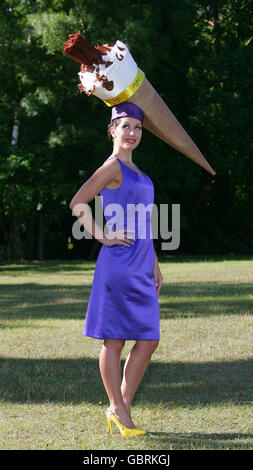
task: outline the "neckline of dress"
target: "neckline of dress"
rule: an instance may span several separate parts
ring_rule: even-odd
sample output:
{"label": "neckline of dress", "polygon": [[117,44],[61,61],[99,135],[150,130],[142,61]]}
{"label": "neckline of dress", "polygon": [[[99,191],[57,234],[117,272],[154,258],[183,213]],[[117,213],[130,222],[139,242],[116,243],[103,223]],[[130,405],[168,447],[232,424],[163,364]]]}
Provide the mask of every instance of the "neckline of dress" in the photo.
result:
{"label": "neckline of dress", "polygon": [[141,174],[131,168],[127,165],[118,157],[112,157],[118,159],[128,168],[132,171],[139,175],[139,176],[143,176],[144,175],[143,171]]}

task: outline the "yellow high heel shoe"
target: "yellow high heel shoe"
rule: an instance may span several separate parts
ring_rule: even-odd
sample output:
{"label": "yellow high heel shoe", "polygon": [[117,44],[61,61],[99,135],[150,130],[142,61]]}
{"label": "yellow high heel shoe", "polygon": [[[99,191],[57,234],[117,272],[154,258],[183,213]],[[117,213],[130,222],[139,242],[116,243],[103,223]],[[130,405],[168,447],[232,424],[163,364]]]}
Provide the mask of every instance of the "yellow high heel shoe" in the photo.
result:
{"label": "yellow high heel shoe", "polygon": [[108,431],[111,435],[112,433],[112,427],[111,423],[113,422],[116,424],[120,431],[122,436],[127,437],[141,436],[146,434],[146,431],[141,429],[133,428],[133,429],[125,427],[126,426],[122,425],[108,407],[106,414],[107,418]]}

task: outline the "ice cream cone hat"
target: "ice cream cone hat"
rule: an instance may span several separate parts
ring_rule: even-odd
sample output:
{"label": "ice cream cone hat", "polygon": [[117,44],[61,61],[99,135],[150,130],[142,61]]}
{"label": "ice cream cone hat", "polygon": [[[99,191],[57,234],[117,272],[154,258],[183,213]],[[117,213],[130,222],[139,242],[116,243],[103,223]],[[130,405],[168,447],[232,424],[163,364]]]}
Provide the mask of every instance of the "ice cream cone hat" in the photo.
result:
{"label": "ice cream cone hat", "polygon": [[69,56],[74,60],[81,64],[79,75],[81,83],[78,86],[81,92],[85,92],[88,96],[92,94],[104,101],[106,105],[111,107],[127,101],[136,105],[142,109],[144,113],[143,127],[148,130],[184,155],[188,157],[213,175],[216,174],[196,145],[164,101],[145,77],[144,72],[139,69],[137,65],[125,44],[118,40],[115,45],[105,44],[101,46],[94,46],[78,33],[69,35],[69,40],[64,43],[63,53]]}

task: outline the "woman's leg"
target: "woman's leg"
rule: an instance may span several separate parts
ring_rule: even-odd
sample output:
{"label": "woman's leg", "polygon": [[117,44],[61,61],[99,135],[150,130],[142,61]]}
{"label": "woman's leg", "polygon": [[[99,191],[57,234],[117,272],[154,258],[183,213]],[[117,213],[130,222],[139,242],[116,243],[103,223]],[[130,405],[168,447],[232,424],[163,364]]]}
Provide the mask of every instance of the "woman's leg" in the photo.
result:
{"label": "woman's leg", "polygon": [[125,343],[124,340],[105,339],[101,350],[99,360],[99,367],[102,378],[110,403],[110,409],[124,426],[131,428],[136,428],[131,418],[126,409],[121,392],[121,374],[120,363],[121,353]]}
{"label": "woman's leg", "polygon": [[159,340],[137,340],[134,346],[130,352],[126,360],[124,368],[122,384],[121,385],[121,391],[122,395],[126,408],[130,415],[130,408],[133,397],[142,379],[150,360],[153,353],[159,344]]}

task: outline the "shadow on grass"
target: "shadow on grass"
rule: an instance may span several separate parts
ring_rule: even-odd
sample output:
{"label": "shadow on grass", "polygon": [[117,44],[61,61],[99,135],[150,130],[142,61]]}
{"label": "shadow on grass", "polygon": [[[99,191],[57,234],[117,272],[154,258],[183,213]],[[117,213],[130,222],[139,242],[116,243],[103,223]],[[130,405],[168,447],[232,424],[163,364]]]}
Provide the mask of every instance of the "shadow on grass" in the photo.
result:
{"label": "shadow on grass", "polygon": [[[5,264],[4,262],[0,264],[0,272],[5,273],[20,273],[30,271],[39,273],[40,272],[44,273],[46,271],[52,272],[71,271],[84,271],[94,269],[99,252],[95,260],[76,259],[70,260],[65,259],[45,260],[41,261],[37,260],[27,261],[15,261]],[[201,255],[167,254],[162,252],[158,255],[159,263],[188,263],[211,262],[236,261],[249,261],[253,260],[253,254],[246,255],[242,254]]]}
{"label": "shadow on grass", "polygon": [[0,295],[1,299],[0,304],[1,310],[0,321],[15,319],[23,320],[28,319],[46,319],[50,318],[59,319],[85,319],[85,314],[91,289],[91,285],[75,285],[67,286],[60,284],[49,285],[32,283],[24,283],[26,284],[8,285],[0,285]]}
{"label": "shadow on grass", "polygon": [[39,261],[35,260],[30,262],[16,262],[5,264],[0,265],[0,273],[4,275],[5,274],[20,274],[28,272],[31,272],[35,274],[43,274],[46,272],[52,273],[55,272],[65,272],[67,271],[72,272],[78,271],[82,272],[89,271],[94,271],[96,261],[80,260],[53,260]]}
{"label": "shadow on grass", "polygon": [[[253,290],[251,283],[243,283],[239,285],[235,283],[189,282],[185,283],[164,284],[159,297],[161,319],[205,316],[221,314],[228,315],[234,314],[238,315],[252,312],[253,302],[252,294]],[[27,283],[14,285],[10,284],[0,285],[1,309],[1,319],[33,319],[44,318],[79,319],[84,318],[91,290],[91,284],[83,286],[80,278],[80,285],[46,284]]]}
{"label": "shadow on grass", "polygon": [[159,257],[159,262],[186,263],[212,262],[236,261],[249,261],[253,260],[253,254],[246,255],[242,254],[237,254],[206,255],[183,255],[163,254],[163,253],[157,257]]}
{"label": "shadow on grass", "polygon": [[252,445],[253,433],[208,433],[175,433],[153,432],[148,432],[146,439],[151,444],[157,443],[159,449],[175,449],[179,450],[183,449],[194,450],[200,449],[204,450],[213,449],[219,450],[226,449],[240,450],[241,449],[252,449]]}
{"label": "shadow on grass", "polygon": [[[181,406],[185,407],[204,406],[211,404],[219,404],[225,402],[231,402],[243,405],[253,401],[252,392],[252,381],[253,359],[223,362],[190,363],[186,362],[168,363],[151,362],[135,396],[135,403],[143,403],[145,407],[155,403],[169,408]],[[99,371],[98,360],[93,358],[73,359],[36,359],[0,358],[0,399],[7,402],[24,403],[30,402],[35,403],[49,402],[78,403],[86,402],[96,404],[108,402]]]}

